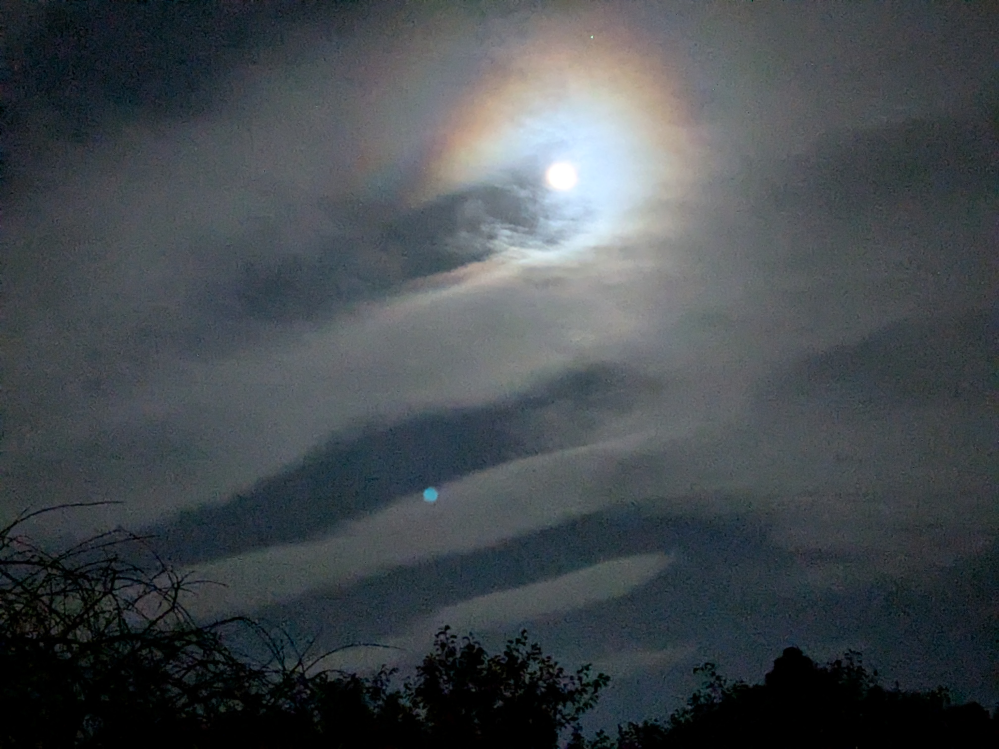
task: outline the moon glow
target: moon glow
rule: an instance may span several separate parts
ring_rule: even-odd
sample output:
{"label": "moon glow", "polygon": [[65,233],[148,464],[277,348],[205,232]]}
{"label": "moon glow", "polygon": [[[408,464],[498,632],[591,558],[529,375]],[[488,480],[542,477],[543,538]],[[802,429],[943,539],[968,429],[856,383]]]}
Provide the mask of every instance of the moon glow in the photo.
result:
{"label": "moon glow", "polygon": [[[673,60],[645,36],[639,21],[589,11],[576,20],[536,18],[515,35],[501,35],[463,95],[444,112],[443,120],[426,149],[428,160],[419,180],[407,189],[407,202],[414,205],[485,185],[500,188],[533,216],[530,231],[519,224],[506,227],[483,242],[502,267],[571,265],[577,269],[606,259],[608,243],[639,236],[666,220],[661,203],[682,191],[695,149],[686,127],[686,106],[675,90]],[[583,26],[599,22],[602,31],[599,39]]]}
{"label": "moon glow", "polygon": [[567,191],[573,188],[576,184],[578,180],[578,175],[574,166],[567,162],[556,162],[549,167],[546,173],[546,183],[553,189],[560,191]]}

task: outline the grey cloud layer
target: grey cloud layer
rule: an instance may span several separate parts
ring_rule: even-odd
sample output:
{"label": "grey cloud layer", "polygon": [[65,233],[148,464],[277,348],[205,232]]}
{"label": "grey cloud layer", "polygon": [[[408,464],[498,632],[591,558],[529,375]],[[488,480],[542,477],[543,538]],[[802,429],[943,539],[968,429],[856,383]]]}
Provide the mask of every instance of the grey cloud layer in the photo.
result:
{"label": "grey cloud layer", "polygon": [[[702,107],[691,126],[716,157],[697,189],[653,217],[669,234],[599,248],[559,269],[529,270],[480,261],[505,242],[528,241],[547,227],[518,171],[505,183],[472,186],[413,207],[401,205],[405,174],[372,189],[351,171],[360,122],[370,124],[374,152],[404,165],[420,163],[420,128],[433,117],[416,106],[403,123],[387,103],[365,113],[341,70],[363,46],[281,62],[279,53],[258,71],[214,69],[207,106],[160,110],[160,84],[132,89],[129,118],[113,107],[83,110],[77,143],[51,136],[48,164],[21,163],[36,186],[5,198],[2,517],[33,504],[88,498],[125,498],[126,506],[66,516],[61,527],[73,534],[120,521],[161,531],[170,556],[232,586],[197,603],[204,614],[227,610],[288,611],[325,601],[327,617],[349,619],[337,602],[388,594],[416,574],[445,572],[421,589],[427,599],[377,608],[398,625],[377,630],[388,637],[414,637],[443,616],[493,627],[497,601],[529,618],[541,610],[517,596],[558,597],[598,565],[604,581],[633,579],[607,559],[659,559],[675,550],[636,541],[688,523],[695,530],[677,541],[675,564],[642,568],[641,636],[599,651],[621,674],[664,668],[694,640],[771,647],[795,633],[826,645],[866,642],[889,658],[896,634],[879,617],[921,642],[958,629],[959,616],[932,613],[935,597],[974,612],[974,632],[987,630],[992,603],[946,578],[994,556],[999,525],[994,415],[997,367],[996,260],[999,168],[995,97],[982,84],[992,21],[963,6],[950,25],[913,49],[880,9],[858,7],[792,33],[800,16],[742,9],[703,27],[703,87]],[[573,557],[557,570],[530,567],[509,581],[497,559],[594,542],[592,529],[627,515],[620,553]],[[578,589],[557,609],[581,631],[617,632],[615,615],[641,604],[609,593],[598,605]],[[904,605],[920,609],[909,625],[887,591],[936,578]],[[425,484],[439,484],[442,500],[430,507],[416,495]],[[428,100],[447,101],[447,81]]]}

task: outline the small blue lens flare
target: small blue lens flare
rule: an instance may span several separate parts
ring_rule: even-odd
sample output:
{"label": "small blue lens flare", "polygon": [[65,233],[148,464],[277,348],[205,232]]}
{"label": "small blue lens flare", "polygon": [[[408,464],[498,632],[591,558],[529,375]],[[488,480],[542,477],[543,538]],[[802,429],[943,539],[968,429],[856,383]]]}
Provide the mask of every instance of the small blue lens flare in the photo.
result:
{"label": "small blue lens flare", "polygon": [[438,497],[438,493],[436,489],[431,486],[423,491],[423,497],[425,501],[430,502],[435,502]]}

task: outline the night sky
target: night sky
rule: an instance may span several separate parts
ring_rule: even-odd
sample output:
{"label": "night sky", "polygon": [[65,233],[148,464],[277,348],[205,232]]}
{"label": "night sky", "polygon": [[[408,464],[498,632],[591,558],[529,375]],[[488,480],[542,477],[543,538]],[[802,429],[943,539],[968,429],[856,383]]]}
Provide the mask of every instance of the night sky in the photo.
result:
{"label": "night sky", "polygon": [[[726,676],[758,680],[784,647],[795,645],[820,662],[855,648],[886,681],[917,690],[943,684],[992,708],[999,700],[999,13],[996,3],[421,2],[417,3],[6,3],[0,19],[0,209],[2,256],[0,521],[48,504],[115,500],[121,503],[42,516],[31,531],[56,543],[118,525],[158,535],[155,545],[176,568],[228,585],[203,587],[188,605],[201,618],[244,612],[318,638],[317,648],[376,641],[399,649],[343,648],[327,665],[358,670],[416,662],[443,623],[495,646],[524,627],[567,667],[590,662],[614,678],[589,722],[593,728],[669,713],[696,684],[692,666],[711,659]],[[545,180],[551,164],[568,164],[576,184],[560,191]]]}

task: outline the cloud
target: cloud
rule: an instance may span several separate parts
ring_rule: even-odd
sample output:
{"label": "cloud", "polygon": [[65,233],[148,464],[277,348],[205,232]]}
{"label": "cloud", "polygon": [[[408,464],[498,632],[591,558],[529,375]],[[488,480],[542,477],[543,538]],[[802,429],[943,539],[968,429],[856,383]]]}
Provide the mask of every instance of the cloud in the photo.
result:
{"label": "cloud", "polygon": [[[161,515],[224,496],[297,461],[336,432],[366,420],[397,420],[415,412],[495,401],[550,377],[563,368],[606,356],[635,335],[640,323],[618,296],[589,297],[573,284],[553,289],[519,283],[513,277],[482,282],[406,295],[361,310],[321,329],[258,344],[215,361],[165,357],[153,370],[137,363],[131,384],[76,398],[71,393],[81,384],[75,368],[87,363],[86,331],[76,343],[46,338],[41,329],[18,339],[19,351],[35,337],[41,342],[31,356],[18,359],[12,382],[25,383],[45,360],[56,361],[66,352],[62,345],[81,348],[80,358],[32,391],[34,398],[51,394],[63,405],[26,402],[9,412],[11,448],[5,453],[12,484],[26,500],[59,501],[77,496],[80,475],[88,475],[90,496],[129,497],[128,523],[142,525]],[[190,457],[153,466],[134,450],[137,435],[163,432],[184,444]],[[96,450],[95,434],[109,434],[122,445],[115,463],[103,467],[82,462]],[[52,479],[42,492],[34,484],[39,473]],[[162,480],[163,474],[183,475],[183,485]]]}
{"label": "cloud", "polygon": [[[382,645],[402,651],[394,654],[381,650],[359,647],[343,649],[324,661],[324,666],[348,669],[362,668],[373,669],[384,663],[420,656],[429,649],[435,633],[447,624],[460,635],[470,631],[479,636],[497,628],[508,632],[511,628],[577,610],[630,594],[656,578],[673,561],[669,555],[658,553],[650,553],[612,559],[562,575],[522,586],[500,590],[436,610],[432,615],[412,622],[406,633],[387,639]],[[630,659],[617,655],[611,657],[619,673],[622,666],[637,667],[640,660],[645,668],[666,662],[669,656],[681,657],[680,652],[663,651],[657,654],[630,655]]]}
{"label": "cloud", "polygon": [[834,130],[818,138],[793,168],[798,178],[779,192],[788,199],[787,208],[802,208],[802,199],[809,209],[820,208],[839,218],[851,220],[901,210],[934,210],[962,201],[975,201],[993,196],[992,187],[999,178],[999,140],[982,112],[981,116],[922,118],[865,129]]}
{"label": "cloud", "polygon": [[[341,625],[340,601],[380,612],[363,623],[501,615],[490,606],[528,611],[512,590],[615,555],[660,550],[654,539],[678,527],[677,559],[697,546],[699,569],[648,596],[640,646],[611,648],[606,662],[622,672],[669,661],[661,622],[698,641],[706,620],[717,644],[753,617],[774,646],[809,616],[839,625],[840,601],[869,628],[861,601],[872,580],[912,580],[973,558],[997,536],[994,425],[996,160],[994,82],[978,93],[994,54],[995,18],[976,6],[899,14],[873,5],[842,13],[741,10],[704,16],[698,8],[631,8],[672,58],[661,89],[679,92],[664,139],[691,144],[684,192],[662,194],[602,243],[563,252],[557,242],[579,228],[557,222],[531,184],[540,165],[528,158],[487,173],[462,156],[491,141],[493,123],[474,102],[495,98],[479,76],[498,44],[531,38],[527,18],[469,29],[452,14],[385,19],[361,9],[340,27],[318,12],[280,23],[258,4],[200,10],[163,3],[132,9],[20,5],[4,32],[4,197],[3,453],[0,457],[0,513],[76,499],[125,499],[125,506],[45,518],[72,536],[120,523],[161,531],[170,556],[231,588],[202,590],[201,612],[317,607]],[[565,554],[543,569],[509,560],[550,546]],[[620,512],[633,524],[596,547],[594,529]],[[547,15],[561,35],[573,35],[589,17],[563,22],[557,8]],[[454,124],[456,110],[481,125],[467,143]],[[652,86],[636,86],[636,112],[652,110]],[[405,603],[372,605],[368,592],[390,599],[407,585]],[[429,483],[442,491],[434,507],[417,495]],[[409,584],[429,570],[442,576],[424,588]],[[132,60],[143,44],[162,54]],[[668,608],[683,585],[686,607]]]}
{"label": "cloud", "polygon": [[377,510],[399,498],[509,461],[598,441],[608,418],[614,414],[626,414],[661,391],[663,385],[652,378],[613,362],[582,365],[497,402],[416,414],[397,422],[366,424],[335,436],[295,465],[257,482],[252,488],[221,503],[186,510],[147,530],[158,536],[158,551],[176,564],[200,562],[271,545],[310,539],[330,531],[336,524]]}
{"label": "cloud", "polygon": [[405,498],[372,515],[342,525],[337,533],[313,542],[276,546],[192,567],[194,576],[226,585],[227,589],[207,588],[190,602],[191,610],[203,616],[245,608],[253,609],[293,599],[315,589],[334,589],[399,565],[412,565],[420,561],[494,546],[504,541],[540,529],[550,527],[599,510],[622,499],[621,495],[603,494],[604,476],[630,445],[626,442],[587,446],[511,462],[439,487],[441,498],[430,507],[418,497]]}
{"label": "cloud", "polygon": [[438,610],[433,616],[417,625],[419,630],[435,630],[447,623],[457,630],[482,631],[499,627],[508,628],[519,623],[559,614],[623,595],[653,579],[672,562],[671,558],[663,554],[644,554],[607,561],[564,575],[517,588],[495,592]]}
{"label": "cloud", "polygon": [[901,409],[931,406],[966,409],[986,406],[992,389],[992,364],[999,353],[999,310],[970,309],[954,315],[906,319],[885,327],[858,341],[834,347],[796,362],[776,381],[772,380],[760,388],[762,396],[787,402],[823,404],[831,410],[886,415]]}
{"label": "cloud", "polygon": [[[407,170],[372,190],[373,171],[358,167],[357,150],[389,162],[415,148],[416,119],[374,118],[378,124],[358,133],[356,124],[390,101],[396,81],[384,71],[375,76],[376,103],[367,102],[346,73],[359,63],[320,45],[315,55],[291,65],[272,58],[258,72],[234,72],[240,91],[189,121],[107,120],[103,142],[62,143],[30,189],[4,211],[10,250],[5,278],[9,322],[4,331],[4,431],[5,514],[29,505],[98,498],[128,498],[127,509],[69,525],[143,524],[181,507],[216,501],[292,464],[338,431],[370,417],[400,418],[423,409],[495,401],[590,357],[594,349],[631,336],[639,323],[621,295],[594,294],[592,278],[556,290],[467,264],[534,221],[511,186],[479,185],[412,207],[403,198]],[[428,103],[448,95],[446,80],[429,77]],[[156,466],[147,459],[154,442],[166,447]],[[435,275],[428,289],[406,285],[426,274]],[[460,266],[469,273],[449,280],[445,272]]]}
{"label": "cloud", "polygon": [[861,578],[881,574],[911,575],[976,552],[999,531],[999,518],[992,498],[995,472],[995,455],[989,423],[983,412],[965,412],[951,407],[910,409],[884,417],[877,411],[863,416],[815,403],[751,416],[721,432],[693,442],[642,448],[620,462],[617,482],[644,497],[641,504],[653,513],[682,517],[751,516],[769,525],[774,542],[807,558],[817,552],[831,553],[831,565],[853,565]]}

